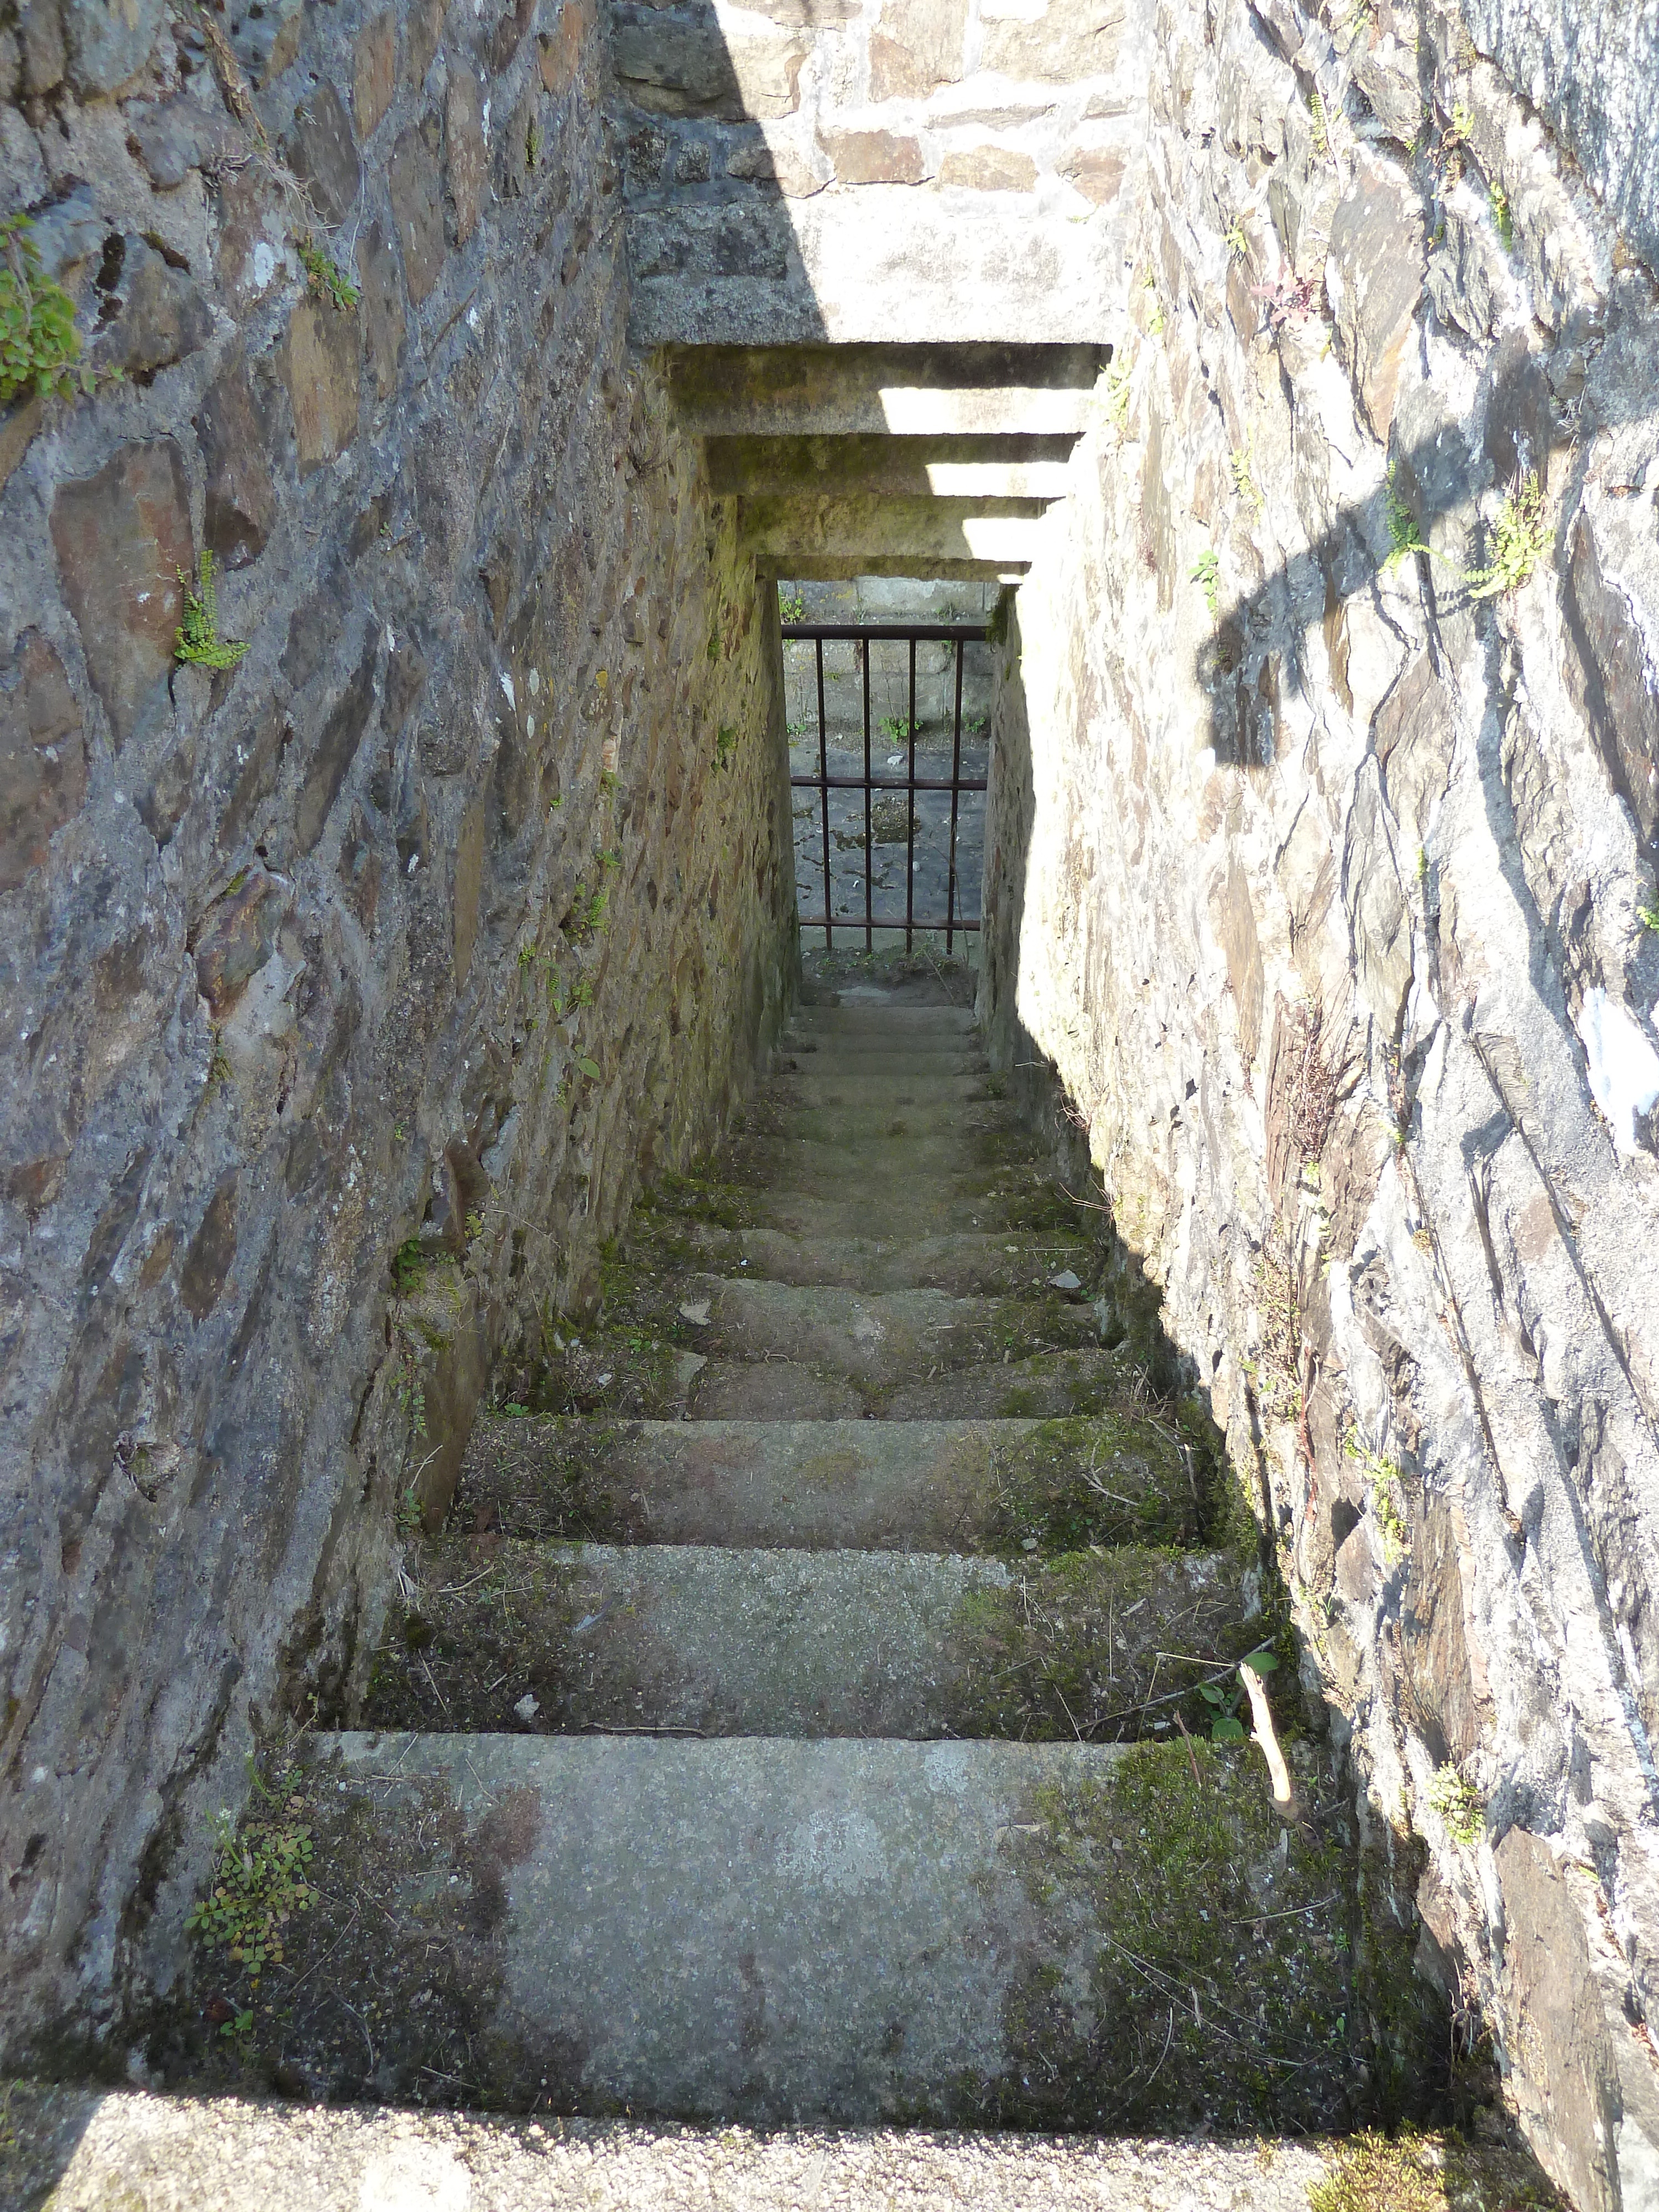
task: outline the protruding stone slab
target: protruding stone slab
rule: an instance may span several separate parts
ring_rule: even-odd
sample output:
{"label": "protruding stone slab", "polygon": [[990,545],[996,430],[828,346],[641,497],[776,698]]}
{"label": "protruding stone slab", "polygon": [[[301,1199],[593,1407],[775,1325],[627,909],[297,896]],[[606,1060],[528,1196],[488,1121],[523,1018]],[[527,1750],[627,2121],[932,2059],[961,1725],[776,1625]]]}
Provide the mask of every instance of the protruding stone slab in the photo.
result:
{"label": "protruding stone slab", "polygon": [[712,489],[719,495],[779,495],[824,493],[937,498],[1053,500],[1066,497],[1070,483],[1069,458],[1074,441],[1071,437],[908,437],[872,436],[718,438],[708,440],[705,450]]}
{"label": "protruding stone slab", "polygon": [[841,561],[884,556],[920,559],[969,559],[1012,566],[1025,565],[1036,557],[1046,501],[1035,500],[792,495],[743,498],[738,516],[745,543],[762,562],[787,564],[797,556]]}
{"label": "protruding stone slab", "polygon": [[1091,393],[1105,362],[1105,349],[1093,345],[708,345],[672,349],[666,357],[672,396],[689,424],[706,435],[1079,435],[1088,424]]}

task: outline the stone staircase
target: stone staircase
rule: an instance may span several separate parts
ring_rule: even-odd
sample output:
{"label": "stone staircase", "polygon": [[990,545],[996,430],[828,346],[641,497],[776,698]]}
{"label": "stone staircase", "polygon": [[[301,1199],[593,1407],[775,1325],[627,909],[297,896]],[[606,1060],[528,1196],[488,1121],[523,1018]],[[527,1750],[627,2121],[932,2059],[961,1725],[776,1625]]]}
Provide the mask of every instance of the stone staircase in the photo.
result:
{"label": "stone staircase", "polygon": [[870,990],[800,1012],[771,1082],[710,1171],[654,1193],[587,1321],[555,1324],[523,1401],[480,1419],[447,1529],[410,1547],[408,1587],[377,1655],[364,1729],[313,1738],[292,1785],[313,1832],[316,1909],[295,1917],[248,2032],[279,2087],[311,2095],[713,2122],[1326,2130],[1367,2103],[1351,2030],[1354,1884],[1310,1747],[1297,1744],[1307,1800],[1293,1815],[1274,1804],[1258,1749],[1206,1741],[1200,1683],[1230,1695],[1238,1659],[1271,1636],[1254,1550],[1218,1548],[1214,1471],[1169,1405],[1151,1400],[1088,1235],[988,1073],[970,1014],[933,992]]}

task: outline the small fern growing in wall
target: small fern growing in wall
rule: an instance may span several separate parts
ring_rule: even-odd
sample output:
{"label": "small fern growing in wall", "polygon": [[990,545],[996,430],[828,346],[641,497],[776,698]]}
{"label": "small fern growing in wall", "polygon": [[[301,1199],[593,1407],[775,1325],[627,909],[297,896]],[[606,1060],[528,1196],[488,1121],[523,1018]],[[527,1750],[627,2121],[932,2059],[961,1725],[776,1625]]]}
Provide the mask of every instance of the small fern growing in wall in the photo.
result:
{"label": "small fern growing in wall", "polygon": [[361,295],[331,255],[308,233],[297,241],[296,250],[307,276],[309,289],[318,297],[326,299],[336,309],[343,311],[356,307]]}
{"label": "small fern growing in wall", "polygon": [[27,216],[16,215],[0,223],[0,405],[4,405],[31,387],[39,397],[72,395],[76,387],[89,393],[96,380],[93,370],[80,364],[82,344],[75,323],[75,304],[62,287],[44,273]]}
{"label": "small fern growing in wall", "polygon": [[1538,474],[1530,472],[1523,477],[1516,492],[1506,498],[1493,525],[1492,557],[1486,567],[1468,573],[1471,597],[1477,599],[1498,597],[1517,590],[1527,582],[1548,554],[1551,537],[1544,516],[1544,493]]}
{"label": "small fern growing in wall", "polygon": [[1383,565],[1385,570],[1410,556],[1430,553],[1431,550],[1423,537],[1417,520],[1397,488],[1395,465],[1391,465],[1387,477],[1386,517],[1391,548]]}
{"label": "small fern growing in wall", "polygon": [[175,634],[175,658],[179,663],[220,670],[234,667],[250,648],[246,641],[222,639],[218,635],[216,596],[213,556],[204,549],[201,555],[196,586],[182,568],[176,573],[184,594],[183,617]]}
{"label": "small fern growing in wall", "polygon": [[1218,614],[1219,573],[1218,556],[1213,550],[1206,548],[1195,562],[1189,573],[1190,580],[1199,583],[1204,593],[1208,610],[1212,619]]}

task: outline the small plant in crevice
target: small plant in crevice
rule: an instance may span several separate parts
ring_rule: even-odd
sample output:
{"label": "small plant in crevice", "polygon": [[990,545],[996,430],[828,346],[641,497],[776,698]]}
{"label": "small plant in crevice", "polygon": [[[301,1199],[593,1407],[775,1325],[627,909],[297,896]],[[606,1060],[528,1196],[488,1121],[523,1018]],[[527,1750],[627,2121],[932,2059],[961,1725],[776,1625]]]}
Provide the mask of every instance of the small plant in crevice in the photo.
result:
{"label": "small plant in crevice", "polygon": [[907,746],[913,738],[920,735],[919,726],[903,717],[890,716],[882,719],[878,726],[883,738],[891,747]]}
{"label": "small plant in crevice", "polygon": [[1638,921],[1646,929],[1659,933],[1659,900],[1654,905],[1638,905],[1636,909]]}
{"label": "small plant in crevice", "polygon": [[1514,243],[1514,228],[1512,215],[1507,196],[1501,184],[1494,180],[1488,186],[1488,203],[1492,219],[1505,252],[1512,251]]}
{"label": "small plant in crevice", "polygon": [[1528,472],[1513,493],[1505,498],[1492,526],[1492,556],[1486,565],[1467,574],[1471,599],[1479,599],[1504,596],[1523,586],[1549,553],[1551,537],[1544,515],[1544,492],[1537,472]]}
{"label": "small plant in crevice", "polygon": [[214,559],[211,552],[204,549],[200,555],[196,585],[181,568],[176,572],[184,596],[182,618],[175,632],[174,656],[178,662],[219,671],[234,667],[250,648],[246,641],[222,639],[219,635]]}
{"label": "small plant in crevice", "polygon": [[[399,1534],[406,1538],[411,1538],[420,1534],[422,1527],[422,1510],[416,1483],[410,1481],[399,1495],[397,1513],[397,1526]],[[424,1434],[422,1403],[422,1425],[421,1432]]]}
{"label": "small plant in crevice", "polygon": [[1229,459],[1229,470],[1236,498],[1245,511],[1254,516],[1260,515],[1262,507],[1262,497],[1254,478],[1253,432],[1247,438],[1243,447],[1231,450]]}
{"label": "small plant in crevice", "polygon": [[1219,559],[1213,549],[1206,548],[1200,555],[1189,571],[1189,580],[1198,583],[1203,591],[1208,610],[1212,620],[1218,615],[1219,588]]}
{"label": "small plant in crevice", "polygon": [[1323,100],[1319,92],[1316,90],[1310,94],[1309,105],[1313,153],[1321,161],[1329,157],[1330,150],[1328,127]]}
{"label": "small plant in crevice", "polygon": [[0,223],[0,405],[4,405],[31,387],[40,398],[72,396],[76,388],[89,394],[97,381],[94,371],[81,363],[82,340],[75,322],[75,303],[63,287],[44,272],[28,216],[18,213]]}
{"label": "small plant in crevice", "polygon": [[1275,1669],[1279,1662],[1274,1652],[1266,1649],[1247,1655],[1229,1683],[1200,1685],[1198,1694],[1211,1711],[1211,1740],[1218,1743],[1247,1741],[1249,1731],[1237,1715],[1247,1694],[1243,1674],[1247,1668],[1260,1677]]}
{"label": "small plant in crevice", "polygon": [[732,726],[721,725],[717,731],[714,750],[715,766],[718,770],[725,770],[729,764],[737,743],[737,732]]}
{"label": "small plant in crevice", "polygon": [[357,307],[361,293],[324,246],[308,232],[296,240],[295,249],[307,276],[308,289],[315,297],[327,301],[335,309],[344,312]]}
{"label": "small plant in crevice", "polygon": [[1248,256],[1249,250],[1249,240],[1240,217],[1234,216],[1223,234],[1223,242],[1233,259],[1242,260]]}
{"label": "small plant in crevice", "polygon": [[[273,1814],[238,1825],[230,1812],[222,1809],[214,1820],[216,1856],[208,1893],[195,1905],[185,1923],[188,1932],[244,1970],[253,1990],[267,1964],[281,1964],[284,1955],[284,1930],[295,1914],[312,1909],[319,1893],[307,1877],[313,1851],[311,1827],[301,1820],[306,1801],[289,1785],[292,1778],[285,1778],[280,1794],[266,1793]],[[223,2026],[221,2033],[246,2033],[248,2024],[239,2018]]]}
{"label": "small plant in crevice", "polygon": [[1115,431],[1121,434],[1126,424],[1132,395],[1132,362],[1120,355],[1115,356],[1103,378],[1103,401],[1106,417]]}
{"label": "small plant in crevice", "polygon": [[1466,1848],[1473,1848],[1480,1842],[1485,1832],[1486,1800],[1450,1764],[1438,1767],[1426,1791],[1429,1806],[1438,1814],[1453,1841]]}
{"label": "small plant in crevice", "polygon": [[1410,1552],[1410,1536],[1401,1499],[1401,1471],[1398,1464],[1365,1445],[1356,1427],[1351,1427],[1344,1441],[1345,1454],[1359,1466],[1370,1486],[1372,1511],[1382,1540],[1385,1562],[1390,1568],[1399,1565]]}
{"label": "small plant in crevice", "polygon": [[1389,469],[1386,489],[1386,519],[1391,549],[1383,563],[1384,573],[1397,562],[1419,553],[1431,555],[1431,549],[1423,537],[1416,518],[1400,493],[1396,483],[1397,464],[1392,464]]}
{"label": "small plant in crevice", "polygon": [[540,131],[532,122],[527,128],[526,143],[526,162],[527,169],[533,172],[538,165],[542,149],[542,137]]}
{"label": "small plant in crevice", "polygon": [[393,1294],[399,1297],[408,1297],[418,1291],[425,1277],[426,1262],[418,1236],[410,1236],[396,1249],[391,1262]]}
{"label": "small plant in crevice", "polygon": [[804,595],[799,592],[787,593],[781,585],[779,590],[779,610],[781,621],[787,624],[797,624],[804,622],[805,616],[805,605]]}

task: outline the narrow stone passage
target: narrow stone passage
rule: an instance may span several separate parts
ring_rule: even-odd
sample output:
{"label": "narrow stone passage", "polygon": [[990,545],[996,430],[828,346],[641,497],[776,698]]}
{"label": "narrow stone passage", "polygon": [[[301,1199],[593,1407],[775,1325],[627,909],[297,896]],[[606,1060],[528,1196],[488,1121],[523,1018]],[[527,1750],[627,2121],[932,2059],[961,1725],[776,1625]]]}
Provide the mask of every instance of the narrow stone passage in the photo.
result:
{"label": "narrow stone passage", "polygon": [[1310,1798],[1294,1815],[1275,1806],[1255,1747],[1206,1740],[1214,1698],[1240,1705],[1238,1661],[1273,1640],[1252,1544],[1231,1548],[1213,1470],[1147,1382],[1090,1240],[988,1069],[970,1012],[917,988],[859,990],[799,1012],[772,1079],[708,1173],[663,1186],[640,1211],[591,1321],[548,1327],[547,1363],[518,1386],[538,1398],[480,1418],[447,1529],[412,1548],[412,1582],[378,1653],[363,1730],[316,1741],[305,1787],[318,1812],[319,1911],[307,1917],[263,2017],[308,2087],[382,2097],[715,2120],[1333,2128],[1364,2115],[1349,1969],[1353,1884],[1310,1747],[1296,1746]]}

